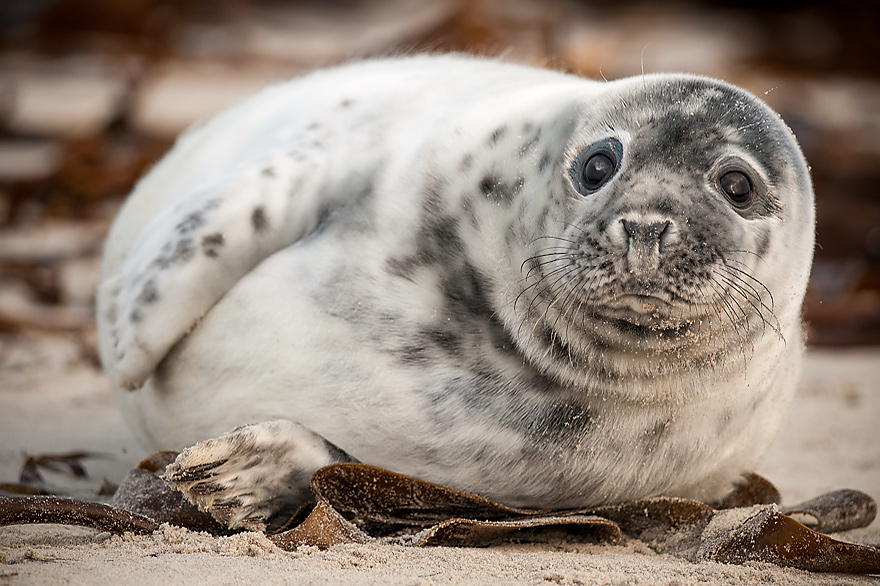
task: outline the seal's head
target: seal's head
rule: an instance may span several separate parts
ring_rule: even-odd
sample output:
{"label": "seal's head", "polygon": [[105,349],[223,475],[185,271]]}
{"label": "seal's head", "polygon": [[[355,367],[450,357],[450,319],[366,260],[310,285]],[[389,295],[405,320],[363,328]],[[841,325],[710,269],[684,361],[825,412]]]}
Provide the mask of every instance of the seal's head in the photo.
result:
{"label": "seal's head", "polygon": [[766,345],[800,348],[800,310],[812,258],[814,223],[813,196],[807,165],[792,134],[776,113],[748,92],[713,79],[681,75],[654,75],[607,83],[601,101],[589,100],[580,110],[561,169],[568,206],[555,206],[533,244],[534,254],[526,261],[527,281],[517,309],[530,312],[527,347],[534,358],[568,382],[655,376],[701,368],[739,368]]}

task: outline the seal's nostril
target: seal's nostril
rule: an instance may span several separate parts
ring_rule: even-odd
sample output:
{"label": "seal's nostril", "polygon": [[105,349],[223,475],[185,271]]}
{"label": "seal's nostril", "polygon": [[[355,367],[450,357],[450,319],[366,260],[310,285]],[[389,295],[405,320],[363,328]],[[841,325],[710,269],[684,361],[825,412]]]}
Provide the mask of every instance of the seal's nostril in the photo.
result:
{"label": "seal's nostril", "polygon": [[630,240],[658,240],[668,233],[672,222],[667,220],[647,223],[626,219],[621,219],[621,223]]}

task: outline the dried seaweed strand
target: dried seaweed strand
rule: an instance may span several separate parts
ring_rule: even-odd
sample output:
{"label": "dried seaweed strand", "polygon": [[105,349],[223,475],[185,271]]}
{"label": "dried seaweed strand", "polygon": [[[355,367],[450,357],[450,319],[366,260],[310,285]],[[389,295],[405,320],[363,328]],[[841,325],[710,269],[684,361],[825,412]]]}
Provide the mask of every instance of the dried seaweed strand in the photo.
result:
{"label": "dried seaweed strand", "polygon": [[0,497],[0,526],[19,524],[55,524],[78,525],[115,533],[133,532],[138,533],[151,533],[159,527],[158,523],[146,517],[128,512],[105,504],[74,499],[45,496],[28,496],[26,497]]}

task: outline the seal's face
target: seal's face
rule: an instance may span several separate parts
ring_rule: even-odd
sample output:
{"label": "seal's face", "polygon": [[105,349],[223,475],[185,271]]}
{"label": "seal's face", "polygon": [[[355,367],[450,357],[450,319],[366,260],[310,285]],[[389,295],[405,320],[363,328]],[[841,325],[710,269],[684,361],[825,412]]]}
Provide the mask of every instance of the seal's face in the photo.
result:
{"label": "seal's face", "polygon": [[[527,261],[528,280],[537,300],[531,306],[551,328],[550,346],[572,346],[580,356],[587,347],[643,355],[671,352],[686,365],[688,359],[715,362],[753,350],[755,340],[770,331],[783,340],[792,311],[798,313],[812,249],[811,189],[803,158],[790,133],[771,110],[744,91],[709,79],[664,77],[617,82],[621,85],[605,109],[590,103],[568,149],[565,172],[570,200],[560,232],[536,240],[536,254]],[[573,354],[569,347],[559,355]]]}

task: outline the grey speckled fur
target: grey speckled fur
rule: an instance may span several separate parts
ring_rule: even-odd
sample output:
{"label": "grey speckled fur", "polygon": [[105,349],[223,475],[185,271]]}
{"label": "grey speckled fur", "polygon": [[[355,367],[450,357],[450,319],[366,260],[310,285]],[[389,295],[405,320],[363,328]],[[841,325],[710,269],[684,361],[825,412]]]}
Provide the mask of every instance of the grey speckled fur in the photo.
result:
{"label": "grey speckled fur", "polygon": [[[601,83],[551,71],[460,56],[420,56],[349,64],[274,86],[191,132],[142,180],[124,207],[108,238],[99,297],[100,354],[133,427],[148,447],[178,449],[249,423],[235,434],[234,452],[248,453],[246,438],[270,442],[259,474],[240,474],[228,440],[216,439],[186,451],[174,474],[223,465],[222,473],[200,479],[202,494],[245,492],[253,477],[304,478],[319,464],[350,458],[475,492],[513,505],[576,507],[660,494],[715,499],[756,462],[774,434],[796,382],[802,348],[800,310],[813,255],[813,196],[807,167],[794,138],[779,117],[757,98],[728,84],[699,76],[659,74]],[[583,165],[597,151],[614,159],[612,174],[595,190],[583,183]],[[728,196],[720,178],[733,171],[747,176],[751,189],[744,205]],[[258,523],[269,514],[257,504],[234,517]],[[298,463],[287,456],[308,444],[311,455]]]}

